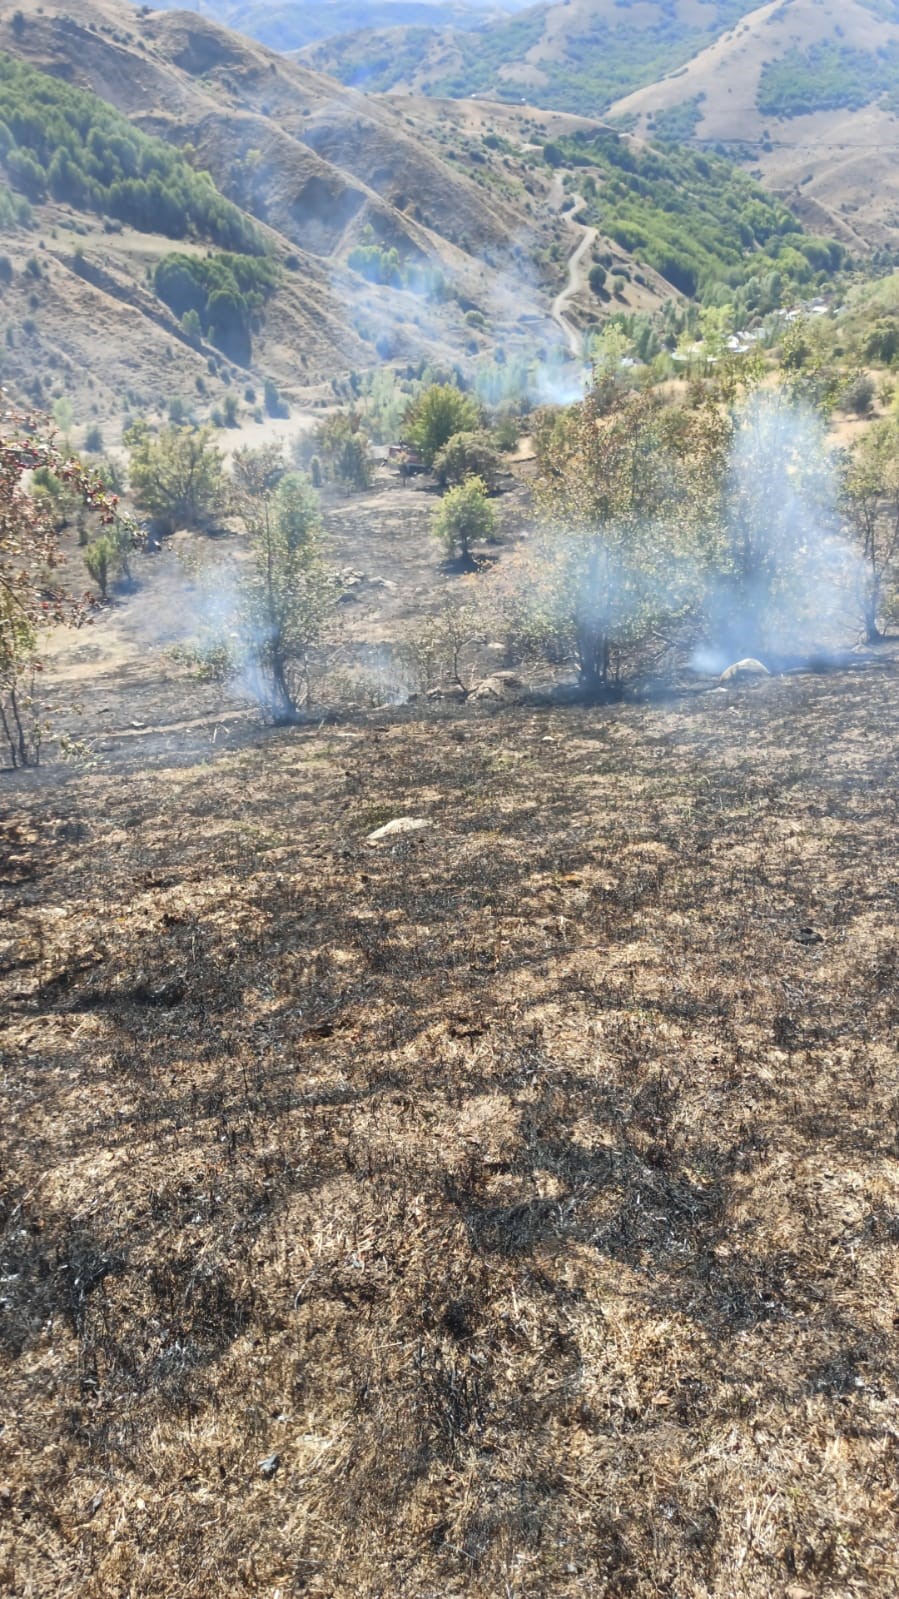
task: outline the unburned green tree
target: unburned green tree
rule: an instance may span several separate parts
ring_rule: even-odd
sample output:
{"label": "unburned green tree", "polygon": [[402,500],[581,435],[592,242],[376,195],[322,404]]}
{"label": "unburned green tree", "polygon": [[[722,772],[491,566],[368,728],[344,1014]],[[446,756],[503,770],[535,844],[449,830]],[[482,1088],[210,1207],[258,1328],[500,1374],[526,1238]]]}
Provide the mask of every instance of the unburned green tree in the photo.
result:
{"label": "unburned green tree", "polygon": [[274,721],[294,720],[311,702],[313,668],[333,621],[340,586],[324,561],[319,500],[306,474],[286,471],[278,450],[241,451],[234,459],[231,508],[243,525],[250,542],[250,566],[241,603],[241,629],[249,672],[261,704]]}
{"label": "unburned green tree", "polygon": [[488,497],[486,485],[479,477],[470,477],[446,494],[435,511],[432,521],[432,533],[442,544],[449,556],[470,559],[473,545],[477,542],[492,537],[496,527],[496,515]]}
{"label": "unburned green tree", "polygon": [[843,477],[843,505],[862,556],[864,574],[861,595],[861,608],[867,642],[874,643],[882,639],[884,614],[899,583],[899,419],[891,417],[874,424],[860,442],[849,461]]}
{"label": "unburned green tree", "polygon": [[476,401],[451,384],[434,384],[425,390],[415,401],[407,413],[405,431],[408,442],[418,450],[426,467],[431,467],[437,454],[455,434],[475,432],[481,416]]}
{"label": "unburned green tree", "polygon": [[134,424],[125,434],[124,441],[129,450],[129,479],[136,506],[149,513],[167,533],[179,528],[200,529],[209,525],[222,510],[226,491],[222,456],[213,441],[213,429],[166,425],[154,434],[144,420]]}
{"label": "unburned green tree", "polygon": [[329,476],[347,490],[360,492],[370,487],[373,474],[372,457],[362,418],[355,409],[333,413],[320,424],[314,437],[320,464],[324,466]]}
{"label": "unburned green tree", "polygon": [[490,491],[495,490],[500,468],[499,458],[486,435],[470,432],[455,434],[437,454],[434,459],[433,470],[441,486],[457,486],[470,477],[479,477]]}
{"label": "unburned green tree", "polygon": [[541,647],[556,660],[573,659],[584,695],[595,700],[618,692],[630,672],[647,668],[691,621],[700,604],[703,548],[719,492],[726,429],[714,409],[694,413],[667,408],[654,394],[627,396],[610,379],[562,417],[547,417],[535,431],[540,473],[537,489],[542,531],[515,568],[515,590],[502,600],[521,626],[528,649]]}

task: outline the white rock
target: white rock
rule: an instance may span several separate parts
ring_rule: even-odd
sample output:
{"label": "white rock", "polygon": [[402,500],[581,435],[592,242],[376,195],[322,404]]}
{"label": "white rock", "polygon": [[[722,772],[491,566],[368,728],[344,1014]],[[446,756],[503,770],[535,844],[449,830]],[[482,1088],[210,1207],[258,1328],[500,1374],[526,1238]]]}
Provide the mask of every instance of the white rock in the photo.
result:
{"label": "white rock", "polygon": [[489,676],[476,685],[471,694],[472,699],[487,699],[504,700],[517,698],[524,691],[524,685],[520,677],[510,671],[499,671]]}
{"label": "white rock", "polygon": [[766,667],[758,660],[754,658],[746,658],[733,664],[722,673],[719,680],[720,684],[728,684],[754,678],[767,677],[771,675]]}
{"label": "white rock", "polygon": [[375,830],[367,836],[366,842],[371,845],[398,835],[413,833],[428,829],[432,825],[428,819],[416,818],[406,816],[394,819]]}

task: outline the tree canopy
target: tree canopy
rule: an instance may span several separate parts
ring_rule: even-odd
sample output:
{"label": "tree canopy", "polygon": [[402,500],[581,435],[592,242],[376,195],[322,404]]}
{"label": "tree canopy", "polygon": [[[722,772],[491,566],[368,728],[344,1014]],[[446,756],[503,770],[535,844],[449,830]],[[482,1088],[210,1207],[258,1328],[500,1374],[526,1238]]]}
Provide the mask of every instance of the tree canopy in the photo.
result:
{"label": "tree canopy", "polygon": [[109,215],[142,231],[158,232],[175,239],[196,235],[228,248],[259,255],[264,248],[254,224],[220,194],[208,173],[194,169],[177,148],[146,135],[97,96],[58,80],[0,51],[0,159],[11,186],[35,202],[50,196],[80,209]]}

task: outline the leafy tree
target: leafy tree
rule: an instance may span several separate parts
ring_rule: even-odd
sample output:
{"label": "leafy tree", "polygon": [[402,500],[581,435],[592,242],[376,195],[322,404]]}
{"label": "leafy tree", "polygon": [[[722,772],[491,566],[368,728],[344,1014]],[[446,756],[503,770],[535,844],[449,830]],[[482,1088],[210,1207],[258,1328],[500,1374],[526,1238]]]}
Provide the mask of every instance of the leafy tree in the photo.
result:
{"label": "leafy tree", "polygon": [[840,397],[841,408],[860,417],[868,416],[872,408],[876,392],[876,384],[868,373],[860,372],[853,376]]}
{"label": "leafy tree", "polygon": [[698,611],[702,594],[702,550],[707,522],[714,510],[727,429],[718,409],[710,406],[699,412],[667,410],[653,394],[627,395],[609,377],[566,416],[546,423],[534,433],[540,471],[538,491],[543,533],[518,571],[526,607],[513,594],[510,607],[523,619],[526,646],[550,651],[556,659],[573,658],[584,695],[595,700],[617,693],[629,673],[652,662]]}
{"label": "leafy tree", "polygon": [[448,555],[469,560],[474,542],[492,537],[495,531],[496,521],[495,512],[488,498],[486,486],[479,477],[470,477],[446,494],[435,511],[432,521],[432,533],[444,546]]}
{"label": "leafy tree", "polygon": [[491,446],[489,439],[480,433],[462,432],[454,435],[434,458],[433,469],[441,486],[455,486],[472,477],[479,477],[490,492],[495,489],[500,466],[498,455]]}
{"label": "leafy tree", "polygon": [[35,674],[40,672],[38,648],[41,635],[54,623],[72,619],[82,611],[86,601],[67,593],[60,579],[60,553],[56,531],[46,503],[27,489],[28,475],[42,469],[60,481],[106,528],[114,525],[118,515],[116,499],[108,495],[99,479],[84,470],[78,461],[64,456],[46,434],[37,432],[27,420],[7,413],[0,422],[0,729],[13,767],[35,764],[39,759],[42,728],[39,702],[35,693]]}
{"label": "leafy tree", "polygon": [[403,269],[398,250],[394,247],[386,248],[373,243],[363,243],[353,248],[348,257],[348,266],[370,282],[393,287],[401,287],[403,279]]}
{"label": "leafy tree", "polygon": [[266,378],[264,384],[264,404],[266,414],[273,418],[283,418],[289,416],[289,407],[280,394],[277,386],[271,378]]}
{"label": "leafy tree", "polygon": [[437,454],[455,434],[475,432],[479,422],[479,411],[476,402],[451,384],[433,384],[415,401],[407,414],[406,431],[409,442],[419,451],[426,466],[431,467]]}
{"label": "leafy tree", "polygon": [[193,336],[204,334],[232,359],[242,364],[248,364],[251,348],[251,329],[253,317],[276,288],[279,280],[279,266],[270,259],[225,252],[203,257],[174,252],[162,258],[154,268],[153,281],[156,293],[180,319],[186,332]]}
{"label": "leafy tree", "polygon": [[232,508],[243,524],[251,543],[251,566],[243,597],[242,624],[250,673],[262,706],[277,721],[294,720],[312,698],[312,673],[317,650],[327,635],[338,596],[337,583],[323,561],[319,501],[307,476],[286,470],[278,450],[240,451],[234,461]]}
{"label": "leafy tree", "polygon": [[895,588],[899,574],[899,420],[892,417],[875,423],[860,442],[847,466],[843,480],[843,503],[849,521],[856,534],[863,558],[865,575],[861,597],[866,640],[874,644],[882,638],[882,613],[887,595]]}
{"label": "leafy tree", "polygon": [[315,439],[320,465],[324,465],[329,475],[349,490],[362,491],[371,486],[373,467],[371,452],[360,414],[352,409],[348,411],[335,412],[321,423],[316,431]]}
{"label": "leafy tree", "polygon": [[208,525],[222,508],[225,492],[222,456],[213,442],[212,430],[166,425],[154,436],[146,422],[138,421],[125,434],[124,442],[129,449],[129,478],[135,503],[154,517],[165,531],[171,532],[180,527],[201,528]]}

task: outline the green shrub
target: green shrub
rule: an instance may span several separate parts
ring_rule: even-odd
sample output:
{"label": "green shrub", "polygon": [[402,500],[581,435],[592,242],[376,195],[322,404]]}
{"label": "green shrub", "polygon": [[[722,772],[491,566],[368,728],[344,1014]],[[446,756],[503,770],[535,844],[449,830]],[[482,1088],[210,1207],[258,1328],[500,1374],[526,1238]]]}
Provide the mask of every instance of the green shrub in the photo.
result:
{"label": "green shrub", "polygon": [[369,487],[372,479],[372,460],[367,438],[363,430],[361,417],[354,409],[347,412],[336,412],[324,420],[316,431],[315,439],[319,459],[333,478],[347,489],[361,491]]}
{"label": "green shrub", "polygon": [[179,527],[196,528],[208,525],[222,509],[225,492],[222,458],[211,437],[210,430],[167,426],[154,436],[145,422],[137,422],[129,429],[124,442],[130,451],[129,472],[135,503],[153,516],[170,532]]}
{"label": "green shrub", "polygon": [[443,545],[448,555],[465,559],[470,558],[472,546],[476,541],[490,538],[494,535],[496,526],[495,512],[488,499],[486,485],[478,477],[470,477],[446,494],[432,517],[432,533]]}
{"label": "green shrub", "polygon": [[471,433],[477,430],[480,418],[477,402],[450,384],[433,384],[422,393],[407,413],[406,432],[409,442],[418,449],[426,466],[431,467],[438,452],[458,433]]}
{"label": "green shrub", "polygon": [[499,459],[489,440],[482,434],[474,432],[461,432],[454,435],[434,458],[433,470],[442,486],[455,486],[473,477],[480,479],[489,491],[495,489],[499,468]]}
{"label": "green shrub", "polygon": [[250,359],[252,318],[276,288],[279,278],[278,265],[270,259],[224,252],[203,258],[175,252],[162,257],[153,271],[153,285],[156,293],[181,321],[187,332],[204,334],[233,360],[245,365]]}
{"label": "green shrub", "polygon": [[286,401],[282,398],[276,385],[270,378],[266,378],[264,385],[264,404],[266,413],[273,418],[281,418],[289,416],[289,407]]}

